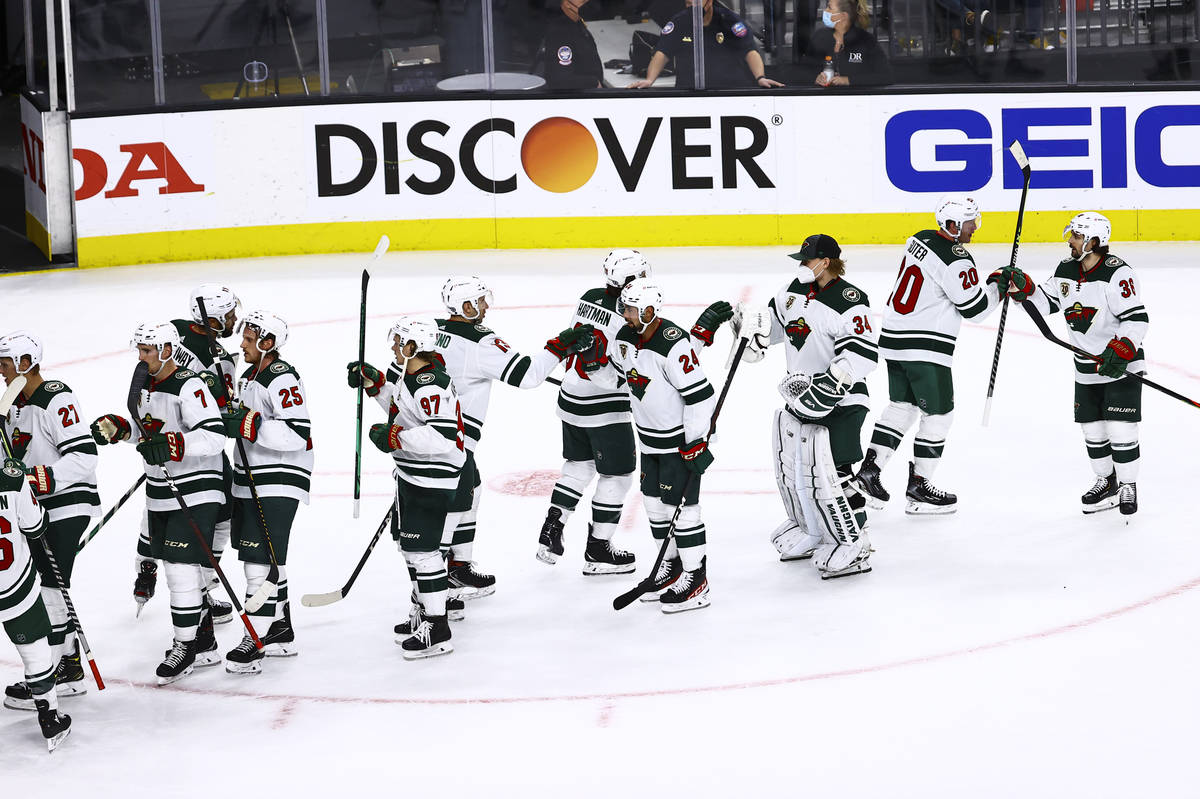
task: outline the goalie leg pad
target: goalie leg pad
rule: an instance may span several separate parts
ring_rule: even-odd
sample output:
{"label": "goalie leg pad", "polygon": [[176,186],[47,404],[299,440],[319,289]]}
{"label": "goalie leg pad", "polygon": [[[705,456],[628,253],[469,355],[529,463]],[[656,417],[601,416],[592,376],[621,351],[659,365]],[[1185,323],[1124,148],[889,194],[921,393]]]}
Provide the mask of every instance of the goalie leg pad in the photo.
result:
{"label": "goalie leg pad", "polygon": [[626,495],[633,484],[634,473],[622,475],[600,475],[592,499],[592,537],[602,540],[611,540],[617,529],[620,519]]}
{"label": "goalie leg pad", "polygon": [[869,540],[859,525],[855,511],[842,489],[841,479],[833,462],[827,428],[804,423],[801,432],[800,458],[802,474],[805,482],[804,500],[820,528],[825,536],[825,543],[813,554],[813,562],[824,578],[868,571],[866,564],[871,552]]}
{"label": "goalie leg pad", "polygon": [[596,474],[596,469],[594,461],[568,461],[564,462],[561,475],[554,487],[551,497],[551,504],[562,511],[562,520],[564,524],[582,499],[584,493]]}

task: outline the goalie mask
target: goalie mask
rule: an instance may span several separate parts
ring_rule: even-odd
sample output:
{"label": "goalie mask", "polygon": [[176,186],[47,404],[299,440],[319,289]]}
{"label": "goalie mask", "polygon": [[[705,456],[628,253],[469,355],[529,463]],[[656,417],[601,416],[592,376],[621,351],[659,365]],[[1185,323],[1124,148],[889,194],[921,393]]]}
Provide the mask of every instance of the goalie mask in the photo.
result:
{"label": "goalie mask", "polygon": [[[402,317],[390,329],[388,335],[388,342],[396,356],[395,364],[402,372],[406,372],[406,365],[410,357],[404,355],[404,349],[410,341],[415,343],[415,353],[435,351],[438,332],[436,323],[426,318],[416,317]],[[397,336],[400,340],[397,346]]]}
{"label": "goalie mask", "polygon": [[[941,198],[938,203],[935,210],[935,218],[940,229],[955,241],[961,236],[963,224],[968,221],[976,220],[976,230],[982,228],[982,216],[977,203],[971,196],[949,195]],[[959,233],[953,233],[947,228],[950,223],[956,224]]]}
{"label": "goalie mask", "polygon": [[[442,289],[442,300],[449,314],[463,317],[471,321],[481,321],[485,313],[480,307],[480,300],[484,299],[489,307],[493,301],[493,294],[484,281],[475,276],[451,276],[445,283]],[[463,307],[466,302],[471,303],[475,311],[474,316],[467,316],[464,312]]]}
{"label": "goalie mask", "polygon": [[[207,283],[199,286],[191,293],[189,304],[193,320],[199,324],[206,325],[207,320],[201,311],[199,300],[203,299],[205,309],[208,317],[218,319],[221,325],[216,331],[223,339],[233,334],[236,321],[236,312],[241,306],[240,301],[230,288],[217,284]],[[232,311],[234,315],[233,320],[228,317]]]}
{"label": "goalie mask", "polygon": [[652,270],[649,264],[639,251],[630,249],[613,249],[606,257],[603,264],[603,269],[608,286],[619,290],[632,280],[638,278],[648,278],[652,276]]}
{"label": "goalie mask", "polygon": [[[648,278],[637,278],[624,287],[621,292],[617,305],[617,310],[623,317],[627,308],[632,308],[636,310],[638,315],[638,325],[635,329],[640,333],[657,318],[657,313],[662,304],[663,298],[660,288]],[[654,312],[649,320],[644,319],[644,312],[647,307],[652,307]]]}
{"label": "goalie mask", "polygon": [[1076,261],[1082,260],[1092,250],[1088,248],[1093,238],[1097,240],[1097,247],[1104,247],[1108,245],[1111,235],[1111,222],[1104,216],[1095,212],[1083,212],[1073,217],[1063,231],[1064,238],[1069,238],[1073,234],[1079,234],[1084,240],[1077,257],[1073,256]]}
{"label": "goalie mask", "polygon": [[[0,337],[0,358],[12,358],[17,375],[27,374],[40,364],[43,354],[42,344],[33,334],[22,330]],[[28,357],[30,364],[26,370],[21,368],[21,357]]]}
{"label": "goalie mask", "polygon": [[[237,331],[240,335],[247,327],[257,333],[257,346],[260,352],[265,353],[274,352],[278,353],[286,343],[288,336],[288,326],[281,318],[268,311],[257,310],[249,313],[237,326]],[[274,345],[268,348],[264,348],[262,343],[267,338],[274,338]]]}

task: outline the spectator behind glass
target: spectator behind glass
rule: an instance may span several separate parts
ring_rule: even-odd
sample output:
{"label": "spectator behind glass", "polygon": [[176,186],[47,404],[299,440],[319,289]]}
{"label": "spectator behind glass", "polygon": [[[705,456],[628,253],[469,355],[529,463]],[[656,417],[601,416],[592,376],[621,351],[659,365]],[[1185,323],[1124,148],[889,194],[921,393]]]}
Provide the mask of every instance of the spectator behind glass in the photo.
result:
{"label": "spectator behind glass", "polygon": [[603,66],[594,40],[580,16],[580,10],[589,0],[561,0],[560,11],[552,12],[547,24],[543,45],[545,64],[545,76],[549,90],[564,90],[602,88]]}
{"label": "spectator behind glass", "polygon": [[[823,27],[813,35],[805,63],[814,67],[816,72],[815,84],[821,86],[872,86],[887,85],[892,82],[892,69],[877,41],[867,28],[869,19],[864,0],[829,0],[822,12]],[[831,81],[827,81],[823,73],[826,56],[831,56],[835,74]]]}
{"label": "spectator behind glass", "polygon": [[[714,7],[712,0],[703,0],[705,84],[707,88],[779,87],[784,85],[766,77],[762,57],[754,47],[753,36],[745,22],[733,12],[723,6]],[[688,8],[675,15],[663,28],[657,47],[648,67],[646,79],[631,83],[629,88],[637,89],[651,87],[670,57],[675,57],[676,88],[695,88],[694,72],[692,7],[698,0],[687,0]]]}

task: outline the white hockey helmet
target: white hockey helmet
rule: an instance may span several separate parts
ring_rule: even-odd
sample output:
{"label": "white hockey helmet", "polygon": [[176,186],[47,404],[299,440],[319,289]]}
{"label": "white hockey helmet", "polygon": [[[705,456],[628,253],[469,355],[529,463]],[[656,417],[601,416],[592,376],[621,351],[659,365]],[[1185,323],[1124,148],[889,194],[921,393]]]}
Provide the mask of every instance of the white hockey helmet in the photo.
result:
{"label": "white hockey helmet", "polygon": [[648,278],[652,276],[652,270],[649,263],[639,251],[631,249],[614,249],[608,253],[603,263],[603,269],[608,286],[619,289],[626,285],[630,280],[638,278]]}
{"label": "white hockey helmet", "polygon": [[[286,343],[288,336],[288,326],[280,317],[268,311],[257,310],[249,312],[238,324],[237,331],[240,335],[247,327],[258,333],[258,349],[265,354],[273,351],[277,353]],[[262,349],[261,342],[268,337],[274,338],[274,345],[266,349]]]}
{"label": "white hockey helmet", "polygon": [[963,223],[970,220],[975,220],[977,229],[982,227],[982,215],[978,205],[973,197],[965,195],[944,195],[938,202],[935,208],[935,219],[940,229],[950,236],[957,238],[958,234],[951,233],[948,228],[948,224],[952,222],[958,226],[960,233]]}
{"label": "white hockey helmet", "polygon": [[135,330],[131,340],[131,348],[136,350],[139,345],[151,346],[155,348],[161,361],[167,360],[164,354],[164,349],[167,344],[172,345],[172,358],[180,346],[180,339],[177,329],[171,323],[150,322],[140,324]]}
{"label": "white hockey helmet", "polygon": [[1112,231],[1111,222],[1104,216],[1096,212],[1082,212],[1073,217],[1063,231],[1064,238],[1068,238],[1073,233],[1077,233],[1085,238],[1083,251],[1087,252],[1087,244],[1095,237],[1098,241],[1098,246],[1102,247],[1107,246],[1110,240]]}
{"label": "white hockey helmet", "polygon": [[[43,355],[43,349],[40,340],[28,331],[20,330],[0,337],[0,358],[11,358],[18,375],[26,374],[41,363]],[[30,365],[28,369],[22,370],[20,362],[22,357],[28,357]]]}
{"label": "white hockey helmet", "polygon": [[393,345],[397,336],[399,336],[402,347],[411,341],[415,342],[417,352],[431,352],[435,350],[438,331],[436,323],[431,319],[425,317],[407,316],[401,318],[394,323],[388,333],[388,345]]}
{"label": "white hockey helmet", "polygon": [[[648,278],[637,278],[629,283],[622,289],[618,302],[617,311],[623,316],[626,308],[633,308],[637,310],[640,324],[639,333],[656,318],[663,300],[663,296],[661,290],[655,282]],[[648,321],[643,318],[646,307],[653,307],[654,313]]]}
{"label": "white hockey helmet", "polygon": [[442,290],[442,300],[449,314],[463,316],[463,305],[467,302],[471,302],[475,309],[475,316],[465,318],[472,319],[480,319],[479,304],[479,299],[484,298],[490,306],[493,300],[493,296],[491,291],[482,279],[476,276],[452,276],[445,281]]}
{"label": "white hockey helmet", "polygon": [[207,283],[199,286],[193,290],[190,296],[189,305],[193,320],[202,325],[206,324],[206,320],[200,309],[199,299],[202,298],[208,317],[218,319],[221,323],[221,327],[217,332],[224,337],[233,333],[233,326],[225,326],[225,319],[229,312],[238,310],[241,305],[240,301],[230,288],[218,284]]}

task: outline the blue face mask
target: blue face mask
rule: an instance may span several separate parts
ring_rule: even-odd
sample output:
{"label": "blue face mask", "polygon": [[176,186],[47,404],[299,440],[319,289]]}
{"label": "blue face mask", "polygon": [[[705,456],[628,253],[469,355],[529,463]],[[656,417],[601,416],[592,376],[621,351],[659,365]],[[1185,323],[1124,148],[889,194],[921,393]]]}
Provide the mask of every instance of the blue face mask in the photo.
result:
{"label": "blue face mask", "polygon": [[832,17],[832,13],[828,10],[824,10],[822,13],[822,21],[825,27],[830,28],[835,28],[835,23]]}

